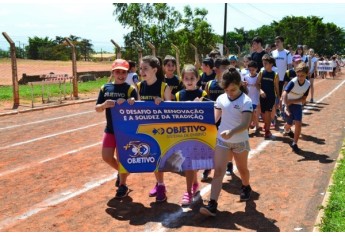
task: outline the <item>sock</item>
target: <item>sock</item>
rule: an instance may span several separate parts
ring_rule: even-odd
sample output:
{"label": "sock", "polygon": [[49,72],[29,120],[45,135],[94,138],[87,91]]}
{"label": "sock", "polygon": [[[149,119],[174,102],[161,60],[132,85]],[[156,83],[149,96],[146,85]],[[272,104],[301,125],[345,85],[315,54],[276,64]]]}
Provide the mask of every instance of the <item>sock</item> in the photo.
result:
{"label": "sock", "polygon": [[158,186],[164,186],[164,183],[159,183],[158,181]]}

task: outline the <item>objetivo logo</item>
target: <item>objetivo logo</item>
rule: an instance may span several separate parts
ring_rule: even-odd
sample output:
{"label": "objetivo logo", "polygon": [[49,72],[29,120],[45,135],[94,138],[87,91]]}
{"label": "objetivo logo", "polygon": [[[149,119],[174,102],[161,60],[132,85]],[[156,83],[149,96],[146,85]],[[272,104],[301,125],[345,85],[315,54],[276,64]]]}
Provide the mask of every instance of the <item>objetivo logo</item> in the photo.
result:
{"label": "objetivo logo", "polygon": [[162,128],[156,128],[158,129],[154,128],[152,131],[152,132],[155,136],[156,134],[163,135],[165,132],[166,131]]}
{"label": "objetivo logo", "polygon": [[131,141],[125,146],[124,147],[125,150],[130,150],[131,154],[128,155],[131,157],[145,157],[150,156],[150,147],[149,145],[145,143],[141,143],[138,141]]}

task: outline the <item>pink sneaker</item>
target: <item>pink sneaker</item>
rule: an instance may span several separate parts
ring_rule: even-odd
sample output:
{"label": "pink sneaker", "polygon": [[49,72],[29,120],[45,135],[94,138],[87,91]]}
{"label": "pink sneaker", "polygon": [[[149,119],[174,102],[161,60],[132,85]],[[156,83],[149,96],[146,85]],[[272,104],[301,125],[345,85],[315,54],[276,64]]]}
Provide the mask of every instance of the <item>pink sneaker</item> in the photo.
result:
{"label": "pink sneaker", "polygon": [[196,195],[199,190],[199,183],[194,183],[192,186],[192,190],[191,190],[194,197]]}
{"label": "pink sneaker", "polygon": [[187,206],[191,204],[193,200],[193,195],[188,193],[189,192],[185,192],[182,198],[181,203],[182,206]]}
{"label": "pink sneaker", "polygon": [[158,184],[157,182],[153,189],[150,190],[149,195],[151,197],[153,197],[157,195],[157,188]]}
{"label": "pink sneaker", "polygon": [[165,201],[167,199],[166,194],[166,190],[165,185],[157,185],[156,190],[156,201],[159,202]]}

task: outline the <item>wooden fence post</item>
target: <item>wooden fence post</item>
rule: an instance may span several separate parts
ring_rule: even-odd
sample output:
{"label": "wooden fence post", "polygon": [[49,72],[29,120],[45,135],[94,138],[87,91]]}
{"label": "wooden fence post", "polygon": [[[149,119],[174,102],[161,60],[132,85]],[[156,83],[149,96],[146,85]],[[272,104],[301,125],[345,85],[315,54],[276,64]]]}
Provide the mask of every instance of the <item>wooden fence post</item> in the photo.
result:
{"label": "wooden fence post", "polygon": [[147,41],[148,46],[150,47],[152,51],[152,55],[155,56],[156,56],[156,48],[155,47],[151,42]]}
{"label": "wooden fence post", "polygon": [[8,36],[6,32],[2,32],[3,35],[6,39],[10,45],[11,62],[12,72],[12,76],[13,94],[13,100],[14,104],[13,105],[13,109],[14,109],[18,108],[19,104],[19,86],[18,81],[17,70],[16,51],[15,44],[12,39]]}
{"label": "wooden fence post", "polygon": [[77,73],[76,56],[76,49],[73,43],[66,37],[65,39],[66,41],[72,49],[72,63],[73,81],[73,95],[74,99],[78,99],[78,82]]}
{"label": "wooden fence post", "polygon": [[121,51],[121,47],[112,39],[110,41],[114,44],[117,50],[116,55],[116,59],[121,59],[122,55]]}

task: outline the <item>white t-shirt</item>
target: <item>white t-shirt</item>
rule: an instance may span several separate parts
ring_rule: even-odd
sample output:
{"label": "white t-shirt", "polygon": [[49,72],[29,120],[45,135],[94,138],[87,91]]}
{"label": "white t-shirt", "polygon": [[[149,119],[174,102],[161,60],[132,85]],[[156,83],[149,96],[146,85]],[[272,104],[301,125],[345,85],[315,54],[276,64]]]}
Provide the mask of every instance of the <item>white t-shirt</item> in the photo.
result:
{"label": "white t-shirt", "polygon": [[256,83],[257,81],[258,75],[252,77],[248,74],[244,76],[244,80],[248,83],[247,87],[248,91],[248,95],[251,99],[252,100],[252,104],[257,105],[259,104],[260,90],[256,87]]}
{"label": "white t-shirt", "polygon": [[242,78],[249,74],[250,73],[248,68],[244,68],[242,69],[241,70],[241,78]]}
{"label": "white t-shirt", "polygon": [[[314,73],[315,69],[315,64],[318,60],[318,58],[314,57],[313,56],[310,60],[310,56],[308,60],[312,61],[311,62],[309,70],[310,73]],[[309,66],[309,63],[308,64]]]}
{"label": "white t-shirt", "polygon": [[243,93],[235,100],[230,100],[226,92],[218,97],[215,104],[215,108],[222,110],[221,122],[218,131],[217,138],[224,142],[233,143],[237,143],[249,140],[248,130],[246,129],[240,133],[234,134],[231,138],[227,140],[223,139],[220,135],[223,131],[233,129],[237,127],[241,124],[242,120],[242,112],[253,112],[253,108],[251,99],[247,95]]}
{"label": "white t-shirt", "polygon": [[279,52],[277,48],[276,50],[272,51],[272,56],[275,60],[276,64],[276,66],[278,69],[277,73],[278,73],[280,82],[281,81],[284,81],[284,77],[285,73],[288,68],[288,64],[292,64],[292,58],[291,53],[287,50],[285,49]]}
{"label": "white t-shirt", "polygon": [[[286,90],[288,92],[287,96],[288,100],[300,99],[301,98],[304,96],[307,96],[309,91],[310,86],[310,82],[306,79],[303,84],[299,84],[297,76],[289,82],[285,88],[285,92]],[[302,105],[302,102],[295,102],[297,103],[292,103],[295,104]]]}
{"label": "white t-shirt", "polygon": [[139,82],[137,73],[133,72],[129,72],[131,73],[128,73],[128,75],[125,82],[127,82],[129,85],[133,85],[137,83],[138,82]]}
{"label": "white t-shirt", "polygon": [[333,68],[337,67],[337,63],[336,60],[333,60],[331,61]]}

